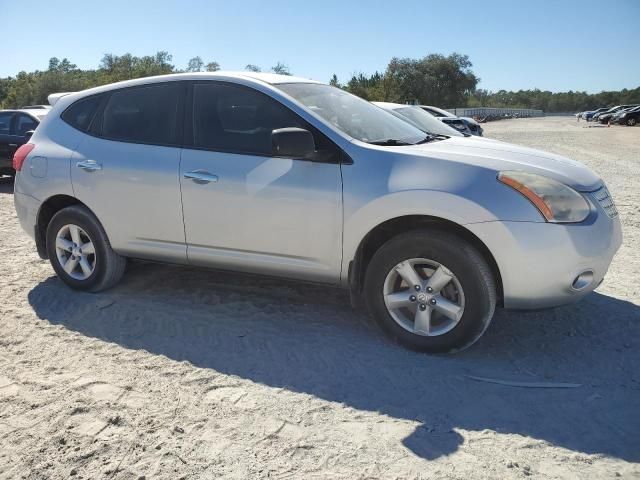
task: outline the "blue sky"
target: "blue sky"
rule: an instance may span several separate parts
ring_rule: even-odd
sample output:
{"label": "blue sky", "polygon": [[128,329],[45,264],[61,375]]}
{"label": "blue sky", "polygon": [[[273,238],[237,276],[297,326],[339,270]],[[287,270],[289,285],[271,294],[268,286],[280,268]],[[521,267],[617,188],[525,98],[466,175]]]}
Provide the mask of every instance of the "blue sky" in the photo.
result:
{"label": "blue sky", "polygon": [[189,58],[199,55],[207,62],[215,59],[226,70],[238,70],[251,63],[268,69],[279,61],[286,63],[294,74],[325,81],[335,72],[342,82],[356,72],[370,73],[384,69],[391,57],[421,57],[430,53],[448,54],[455,51],[469,55],[475,72],[481,79],[480,87],[492,90],[537,88],[555,91],[584,90],[591,92],[640,86],[640,0],[487,0],[477,1],[385,0],[349,1],[219,0],[112,0],[96,2],[89,0],[30,1],[0,0],[3,47],[0,51],[0,76],[14,75],[23,70],[47,69],[49,57],[67,58],[82,68],[96,68],[104,53],[143,55],[165,50],[172,54],[174,65],[184,69]]}

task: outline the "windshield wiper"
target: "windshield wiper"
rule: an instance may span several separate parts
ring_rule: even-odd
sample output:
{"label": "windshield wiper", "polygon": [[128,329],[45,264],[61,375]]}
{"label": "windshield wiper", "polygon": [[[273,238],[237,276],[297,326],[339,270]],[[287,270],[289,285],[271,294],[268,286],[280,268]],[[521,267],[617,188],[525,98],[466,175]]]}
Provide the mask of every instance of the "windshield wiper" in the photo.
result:
{"label": "windshield wiper", "polygon": [[430,142],[438,139],[442,139],[449,138],[449,137],[445,135],[435,134],[427,134],[425,138],[415,143],[414,145],[429,143]]}
{"label": "windshield wiper", "polygon": [[411,143],[395,139],[386,139],[384,140],[380,140],[367,142],[370,144],[382,146],[405,146],[414,145]]}

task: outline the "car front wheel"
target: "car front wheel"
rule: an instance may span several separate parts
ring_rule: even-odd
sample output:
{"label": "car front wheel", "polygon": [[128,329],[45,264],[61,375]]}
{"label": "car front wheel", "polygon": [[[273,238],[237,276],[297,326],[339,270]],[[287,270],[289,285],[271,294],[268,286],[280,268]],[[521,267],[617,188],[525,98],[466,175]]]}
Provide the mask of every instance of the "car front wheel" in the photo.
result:
{"label": "car front wheel", "polygon": [[414,350],[433,353],[458,351],[468,347],[480,338],[489,325],[494,313],[496,302],[496,289],[494,276],[482,255],[469,243],[452,234],[438,231],[417,230],[392,238],[375,253],[367,269],[364,293],[366,302],[373,317],[387,334],[400,343]]}
{"label": "car front wheel", "polygon": [[96,217],[86,208],[78,205],[74,205],[61,210],[54,215],[47,228],[46,241],[48,255],[53,268],[61,280],[74,289],[96,292],[107,289],[113,286],[122,278],[126,265],[126,258],[119,255],[112,250],[106,234]]}
{"label": "car front wheel", "polygon": [[627,125],[630,126],[635,126],[636,124],[636,119],[634,118],[629,118],[627,121]]}

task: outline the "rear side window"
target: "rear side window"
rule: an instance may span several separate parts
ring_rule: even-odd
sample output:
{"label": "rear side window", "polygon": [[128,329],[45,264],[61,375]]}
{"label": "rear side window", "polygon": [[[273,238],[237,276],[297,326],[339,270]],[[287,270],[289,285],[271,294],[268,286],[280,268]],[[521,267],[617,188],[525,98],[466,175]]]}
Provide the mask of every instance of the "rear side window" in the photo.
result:
{"label": "rear side window", "polygon": [[0,135],[10,135],[11,121],[13,116],[13,112],[0,112]]}
{"label": "rear side window", "polygon": [[63,120],[72,126],[82,131],[87,131],[96,112],[103,98],[103,95],[95,95],[78,100],[65,110],[62,115]]}
{"label": "rear side window", "polygon": [[24,114],[19,114],[17,119],[16,126],[16,135],[20,136],[24,136],[26,132],[30,131],[35,130],[39,123],[39,122],[28,115]]}
{"label": "rear side window", "polygon": [[193,92],[193,141],[195,147],[239,153],[270,155],[272,146],[271,141],[271,134],[274,129],[289,127],[308,128],[300,117],[284,106],[266,95],[250,89],[219,83],[212,83],[195,84]]}
{"label": "rear side window", "polygon": [[114,91],[111,95],[104,108],[102,119],[102,136],[109,139],[126,142],[165,145],[175,145],[179,143],[177,138],[178,110],[179,100],[182,89],[181,84],[174,83],[132,88]]}

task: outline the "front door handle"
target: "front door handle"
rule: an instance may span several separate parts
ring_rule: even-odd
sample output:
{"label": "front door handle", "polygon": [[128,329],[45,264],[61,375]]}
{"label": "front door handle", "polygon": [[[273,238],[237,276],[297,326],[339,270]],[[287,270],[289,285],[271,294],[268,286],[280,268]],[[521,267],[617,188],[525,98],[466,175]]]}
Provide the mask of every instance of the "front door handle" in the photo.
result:
{"label": "front door handle", "polygon": [[18,144],[15,144],[11,143],[7,145],[10,147],[18,147]]}
{"label": "front door handle", "polygon": [[218,176],[203,170],[195,170],[188,172],[184,173],[184,178],[192,179],[195,183],[200,184],[207,184],[213,182],[218,182]]}
{"label": "front door handle", "polygon": [[87,160],[83,161],[80,161],[76,163],[77,167],[89,172],[94,171],[100,170],[102,169],[102,165],[93,160]]}

